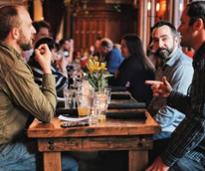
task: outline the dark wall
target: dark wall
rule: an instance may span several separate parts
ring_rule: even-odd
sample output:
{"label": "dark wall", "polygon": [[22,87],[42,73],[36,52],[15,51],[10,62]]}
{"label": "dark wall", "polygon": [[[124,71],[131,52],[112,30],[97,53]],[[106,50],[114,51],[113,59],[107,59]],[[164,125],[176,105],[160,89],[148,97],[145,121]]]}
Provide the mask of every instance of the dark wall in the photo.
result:
{"label": "dark wall", "polygon": [[43,3],[44,19],[50,23],[51,27],[51,32],[54,38],[56,38],[56,36],[59,31],[62,17],[64,16],[65,10],[64,1],[62,0],[44,0]]}

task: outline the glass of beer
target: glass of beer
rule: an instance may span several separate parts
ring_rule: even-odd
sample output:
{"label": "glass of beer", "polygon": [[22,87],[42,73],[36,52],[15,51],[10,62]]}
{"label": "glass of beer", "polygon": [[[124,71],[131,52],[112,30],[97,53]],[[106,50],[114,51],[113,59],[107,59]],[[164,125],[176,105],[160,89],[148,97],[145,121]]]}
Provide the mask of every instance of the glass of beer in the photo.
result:
{"label": "glass of beer", "polygon": [[91,114],[92,101],[91,97],[84,95],[80,95],[79,97],[78,95],[77,102],[78,116],[81,117],[87,116]]}

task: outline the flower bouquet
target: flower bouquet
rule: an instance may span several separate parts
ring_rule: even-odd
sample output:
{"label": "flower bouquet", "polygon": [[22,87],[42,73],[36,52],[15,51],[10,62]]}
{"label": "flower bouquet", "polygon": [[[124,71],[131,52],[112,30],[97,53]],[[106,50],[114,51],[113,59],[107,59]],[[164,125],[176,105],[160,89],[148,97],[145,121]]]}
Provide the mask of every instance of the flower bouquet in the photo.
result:
{"label": "flower bouquet", "polygon": [[108,86],[108,77],[109,77],[113,76],[107,71],[106,64],[105,62],[100,62],[98,59],[98,57],[89,57],[89,59],[85,69],[85,74],[88,80],[91,85],[95,90],[95,91],[99,91],[104,90],[104,88]]}

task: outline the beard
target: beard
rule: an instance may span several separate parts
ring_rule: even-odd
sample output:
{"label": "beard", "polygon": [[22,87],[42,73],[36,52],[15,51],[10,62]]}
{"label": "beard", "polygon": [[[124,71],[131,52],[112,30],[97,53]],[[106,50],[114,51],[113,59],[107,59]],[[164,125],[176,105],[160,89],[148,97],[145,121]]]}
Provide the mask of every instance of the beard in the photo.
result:
{"label": "beard", "polygon": [[21,49],[22,50],[24,51],[29,50],[32,48],[32,40],[28,40],[25,36],[22,31],[20,31],[20,35],[18,41],[17,39],[17,43]]}
{"label": "beard", "polygon": [[24,51],[30,50],[32,47],[30,43],[25,44],[27,43],[22,43],[21,45],[20,43],[20,48]]}
{"label": "beard", "polygon": [[170,58],[170,54],[173,52],[174,48],[173,47],[171,48],[159,48],[156,53],[156,56],[160,58],[162,61],[166,61]]}

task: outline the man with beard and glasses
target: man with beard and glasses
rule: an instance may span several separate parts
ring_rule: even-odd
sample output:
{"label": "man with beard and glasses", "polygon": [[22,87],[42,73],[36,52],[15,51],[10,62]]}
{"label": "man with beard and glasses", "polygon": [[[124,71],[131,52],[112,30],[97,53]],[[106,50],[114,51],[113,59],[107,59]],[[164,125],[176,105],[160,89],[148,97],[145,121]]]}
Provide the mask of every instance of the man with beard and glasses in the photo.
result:
{"label": "man with beard and glasses", "polygon": [[[175,90],[180,92],[186,95],[189,85],[191,84],[193,73],[192,60],[185,55],[181,50],[179,46],[180,39],[179,34],[173,25],[168,22],[164,21],[160,21],[153,26],[151,35],[152,43],[152,49],[155,53],[155,57],[161,59],[160,65],[157,69],[155,75],[155,80],[161,80],[164,75]],[[164,139],[170,137],[172,133],[179,124],[184,118],[184,114],[173,108],[165,104],[167,99],[159,97],[153,97],[149,106],[148,107],[149,112],[152,114],[161,127],[161,132],[158,134],[153,136],[153,139],[156,140]],[[158,141],[155,142],[158,144]]]}
{"label": "man with beard and glasses", "polygon": [[[28,148],[34,145],[32,140],[26,139],[25,132],[32,120],[35,118],[47,123],[51,121],[54,116],[56,101],[55,78],[51,73],[51,53],[49,50],[47,45],[43,44],[38,47],[35,51],[35,57],[42,68],[44,74],[42,84],[42,90],[34,81],[33,75],[28,65],[26,65],[21,55],[22,51],[29,49],[32,45],[32,39],[35,32],[31,19],[27,11],[23,6],[17,5],[8,5],[0,7],[0,97],[1,101],[0,106],[0,155],[1,153],[0,162],[0,170],[8,171],[9,170],[19,170],[26,171],[30,170],[34,171],[39,169],[36,164],[36,157],[40,155],[38,153]],[[78,170],[78,166],[75,160],[67,156],[67,155],[62,157],[62,166],[63,170],[76,171]]]}

